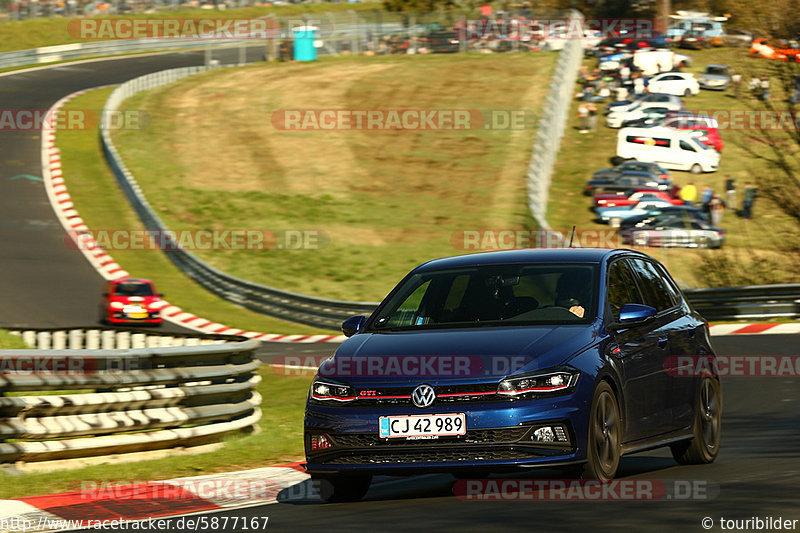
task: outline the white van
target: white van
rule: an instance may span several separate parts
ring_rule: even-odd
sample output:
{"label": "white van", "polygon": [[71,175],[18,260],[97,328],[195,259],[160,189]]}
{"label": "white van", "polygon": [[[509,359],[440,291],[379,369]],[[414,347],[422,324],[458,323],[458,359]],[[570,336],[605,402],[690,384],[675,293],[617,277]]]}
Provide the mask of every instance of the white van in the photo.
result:
{"label": "white van", "polygon": [[670,128],[660,127],[643,128],[629,127],[620,129],[618,135],[617,156],[627,160],[634,159],[638,161],[656,163],[667,169],[686,170],[696,174],[702,172],[714,172],[719,168],[720,153],[698,140],[691,130],[678,130]]}

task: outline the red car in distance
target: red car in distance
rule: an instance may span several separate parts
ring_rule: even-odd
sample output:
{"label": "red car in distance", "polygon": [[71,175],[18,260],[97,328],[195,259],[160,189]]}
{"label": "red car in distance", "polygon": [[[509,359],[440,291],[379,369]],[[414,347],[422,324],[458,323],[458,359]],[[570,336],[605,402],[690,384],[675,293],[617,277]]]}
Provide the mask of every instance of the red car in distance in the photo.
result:
{"label": "red car in distance", "polygon": [[149,279],[122,278],[106,282],[100,305],[100,321],[109,324],[139,324],[160,325],[163,321],[160,310],[166,303],[160,299],[163,295],[157,291],[153,283]]}
{"label": "red car in distance", "polygon": [[669,201],[674,205],[681,205],[685,202],[680,199],[673,198],[668,192],[655,189],[637,189],[631,192],[612,194],[600,194],[594,196],[594,202],[596,207],[615,207],[633,205],[643,200],[652,200],[657,199]]}

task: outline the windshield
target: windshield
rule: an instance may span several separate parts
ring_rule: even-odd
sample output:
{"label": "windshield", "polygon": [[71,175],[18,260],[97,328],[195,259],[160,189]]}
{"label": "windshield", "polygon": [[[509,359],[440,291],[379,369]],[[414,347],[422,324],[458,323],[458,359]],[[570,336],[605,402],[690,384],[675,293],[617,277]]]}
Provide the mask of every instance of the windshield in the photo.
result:
{"label": "windshield", "polygon": [[128,283],[121,283],[116,285],[113,295],[118,296],[154,296],[153,290],[151,285],[147,283],[135,282],[130,282]]}
{"label": "windshield", "polygon": [[707,67],[705,73],[709,75],[726,75],[727,73],[727,68],[719,67]]}
{"label": "windshield", "polygon": [[402,284],[367,328],[372,331],[408,329],[429,329],[472,326],[495,326],[529,324],[561,324],[588,323],[595,317],[596,266],[583,264],[541,264],[531,265],[507,264],[434,271],[413,275]]}

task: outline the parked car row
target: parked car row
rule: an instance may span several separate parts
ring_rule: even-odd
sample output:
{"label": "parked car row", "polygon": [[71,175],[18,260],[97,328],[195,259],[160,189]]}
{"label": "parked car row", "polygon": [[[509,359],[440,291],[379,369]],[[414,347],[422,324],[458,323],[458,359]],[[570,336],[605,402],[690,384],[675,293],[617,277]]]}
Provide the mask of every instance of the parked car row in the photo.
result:
{"label": "parked car row", "polygon": [[585,186],[584,194],[592,196],[593,204],[591,208],[595,212],[597,222],[606,224],[618,230],[622,244],[631,246],[709,248],[720,248],[724,242],[724,230],[712,226],[708,220],[708,216],[701,207],[688,204],[676,196],[681,189],[673,184],[669,172],[658,164],[633,161],[627,161],[613,168],[598,170]]}
{"label": "parked car row", "polygon": [[[698,95],[701,89],[726,90],[731,84],[730,71],[725,65],[710,64],[698,79],[691,74],[675,71],[661,72],[654,75],[644,74],[637,62],[630,60],[624,65],[637,73],[633,77],[644,79],[646,88],[628,99],[608,103],[605,110],[605,120],[608,127],[619,128],[615,159],[619,163],[615,167],[598,170],[585,184],[583,194],[592,197],[592,209],[596,221],[617,229],[622,244],[630,246],[717,248],[724,244],[724,230],[712,226],[705,211],[679,197],[680,189],[673,181],[669,170],[684,170],[695,174],[717,171],[724,145],[715,118],[687,111],[682,98]],[[610,55],[598,58],[608,64]]]}

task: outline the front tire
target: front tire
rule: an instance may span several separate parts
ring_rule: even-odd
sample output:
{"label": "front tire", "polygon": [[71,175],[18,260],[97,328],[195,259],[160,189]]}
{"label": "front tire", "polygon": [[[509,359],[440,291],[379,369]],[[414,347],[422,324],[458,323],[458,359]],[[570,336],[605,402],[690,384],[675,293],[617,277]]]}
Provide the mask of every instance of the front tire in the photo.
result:
{"label": "front tire", "polygon": [[350,475],[338,474],[336,475],[311,475],[312,482],[321,497],[325,502],[348,502],[360,500],[367,492],[371,483],[372,475]]}
{"label": "front tire", "polygon": [[695,409],[695,418],[693,430],[694,438],[671,446],[672,455],[677,462],[682,465],[708,464],[713,462],[718,454],[721,435],[721,424],[722,402],[721,387],[718,379],[705,377],[701,382]]}
{"label": "front tire", "polygon": [[618,469],[621,453],[621,439],[622,431],[619,407],[611,387],[604,381],[599,383],[594,393],[590,415],[587,448],[587,463],[583,466],[582,478],[587,479],[595,479],[606,481],[613,479]]}
{"label": "front tire", "polygon": [[684,92],[684,97],[688,97],[692,95],[692,91],[691,90],[687,88]]}
{"label": "front tire", "polygon": [[700,174],[702,171],[702,167],[698,164],[696,163],[691,166],[690,171],[693,174]]}

